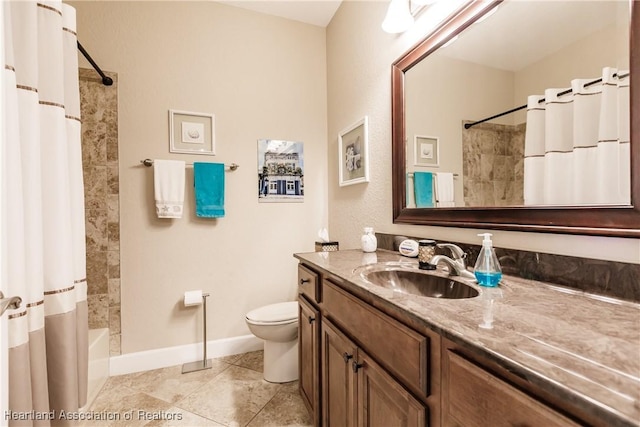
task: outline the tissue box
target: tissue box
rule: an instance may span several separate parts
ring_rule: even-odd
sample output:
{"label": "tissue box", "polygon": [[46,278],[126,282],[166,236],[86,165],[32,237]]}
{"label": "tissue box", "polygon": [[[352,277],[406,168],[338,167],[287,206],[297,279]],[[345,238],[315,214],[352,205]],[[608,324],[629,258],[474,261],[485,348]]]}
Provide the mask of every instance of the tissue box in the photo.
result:
{"label": "tissue box", "polygon": [[339,249],[339,242],[335,241],[331,242],[320,242],[316,241],[315,244],[315,251],[318,252],[323,252],[338,251]]}

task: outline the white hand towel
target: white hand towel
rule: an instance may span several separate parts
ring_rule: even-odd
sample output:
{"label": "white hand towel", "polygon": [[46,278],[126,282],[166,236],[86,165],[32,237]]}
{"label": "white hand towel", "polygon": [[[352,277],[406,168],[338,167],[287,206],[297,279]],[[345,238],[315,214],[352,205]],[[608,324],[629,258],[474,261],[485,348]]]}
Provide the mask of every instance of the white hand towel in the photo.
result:
{"label": "white hand towel", "polygon": [[453,173],[436,173],[436,201],[437,199],[436,207],[455,207]]}
{"label": "white hand towel", "polygon": [[154,162],[154,188],[156,207],[158,218],[182,218],[185,185],[185,161],[163,160],[155,160]]}

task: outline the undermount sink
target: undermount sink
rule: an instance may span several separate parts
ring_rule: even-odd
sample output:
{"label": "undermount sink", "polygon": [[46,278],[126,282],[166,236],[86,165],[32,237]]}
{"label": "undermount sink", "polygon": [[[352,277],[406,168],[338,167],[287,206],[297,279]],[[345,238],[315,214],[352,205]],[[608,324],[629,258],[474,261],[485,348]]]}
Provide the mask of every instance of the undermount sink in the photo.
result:
{"label": "undermount sink", "polygon": [[457,299],[472,298],[479,295],[479,291],[473,287],[459,280],[455,280],[450,277],[444,277],[428,273],[420,270],[404,268],[389,268],[377,269],[365,268],[360,273],[362,278],[375,285],[387,288],[399,293],[435,298]]}

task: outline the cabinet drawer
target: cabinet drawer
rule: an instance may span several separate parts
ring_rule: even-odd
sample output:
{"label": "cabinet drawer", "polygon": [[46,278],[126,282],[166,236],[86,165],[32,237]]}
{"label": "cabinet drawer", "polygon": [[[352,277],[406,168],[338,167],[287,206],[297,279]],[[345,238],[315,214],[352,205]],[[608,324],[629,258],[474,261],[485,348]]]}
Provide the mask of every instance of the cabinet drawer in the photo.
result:
{"label": "cabinet drawer", "polygon": [[328,316],[345,330],[372,356],[386,369],[400,379],[404,384],[415,392],[425,396],[429,395],[428,384],[428,357],[429,343],[428,339],[395,320],[356,298],[325,279],[323,286],[323,306]]}
{"label": "cabinet drawer", "polygon": [[320,284],[319,275],[306,267],[302,265],[298,265],[298,293],[304,295],[308,298],[315,303],[320,303],[320,295],[319,288]]}
{"label": "cabinet drawer", "polygon": [[572,421],[535,399],[453,352],[446,351],[444,363],[446,381],[444,385],[443,416],[443,426],[462,426],[466,427],[477,426],[541,426],[550,427],[579,426]]}

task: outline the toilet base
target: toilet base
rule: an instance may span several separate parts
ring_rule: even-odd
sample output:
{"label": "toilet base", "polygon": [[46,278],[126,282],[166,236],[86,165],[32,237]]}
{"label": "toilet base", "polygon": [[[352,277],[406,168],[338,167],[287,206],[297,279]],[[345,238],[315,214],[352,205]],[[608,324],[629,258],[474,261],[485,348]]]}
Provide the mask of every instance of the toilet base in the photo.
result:
{"label": "toilet base", "polygon": [[264,369],[263,374],[266,381],[274,383],[279,383],[290,382],[298,379],[298,339],[287,342],[283,342],[265,341],[264,346],[264,362],[263,360]]}

